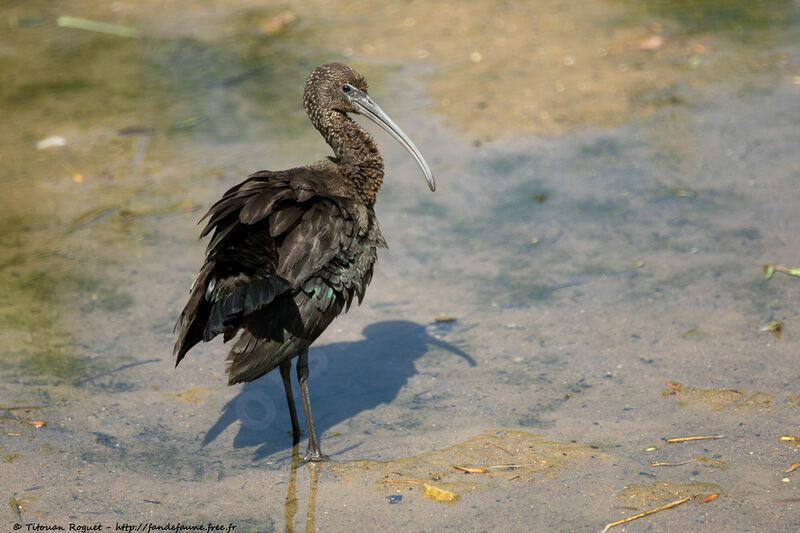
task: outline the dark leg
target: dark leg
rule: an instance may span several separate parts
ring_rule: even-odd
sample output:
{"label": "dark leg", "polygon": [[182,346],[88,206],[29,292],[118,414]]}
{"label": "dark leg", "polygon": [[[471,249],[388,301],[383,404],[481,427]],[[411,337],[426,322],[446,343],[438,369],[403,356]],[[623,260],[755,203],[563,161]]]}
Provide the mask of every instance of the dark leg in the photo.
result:
{"label": "dark leg", "polygon": [[321,452],[314,426],[308,389],[308,379],[309,375],[308,358],[308,349],[299,354],[296,367],[298,378],[304,409],[308,435],[308,446],[304,461],[323,461],[327,459]]}
{"label": "dark leg", "polygon": [[285,359],[280,365],[280,371],[287,400],[290,414],[292,426],[293,444],[297,444],[299,441],[301,432],[297,415],[290,378],[291,368],[291,359]]}

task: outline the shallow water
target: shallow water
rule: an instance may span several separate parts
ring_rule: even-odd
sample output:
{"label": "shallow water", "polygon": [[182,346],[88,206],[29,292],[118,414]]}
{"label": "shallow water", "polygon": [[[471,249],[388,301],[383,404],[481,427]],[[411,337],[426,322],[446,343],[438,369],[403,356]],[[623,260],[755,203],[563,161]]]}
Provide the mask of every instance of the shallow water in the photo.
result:
{"label": "shallow water", "polygon": [[[594,2],[577,6],[475,3],[464,6],[391,2],[376,10],[366,2],[289,4],[276,8],[229,2],[177,6],[162,2],[115,3],[101,9],[81,2],[6,4],[0,17],[0,105],[4,120],[0,133],[0,458],[8,524],[235,524],[239,531],[309,530],[508,531],[598,531],[607,523],[686,496],[695,500],[611,531],[785,531],[799,528],[797,473],[783,473],[798,457],[799,447],[778,437],[797,434],[800,411],[797,358],[800,280],[780,273],[763,280],[764,263],[798,266],[798,118],[797,12],[793,2],[711,4],[661,1],[649,10],[630,2]],[[322,444],[333,464],[296,467],[280,379],[274,374],[244,386],[226,387],[222,342],[197,347],[176,371],[170,357],[173,325],[204,253],[196,221],[220,194],[252,170],[284,168],[327,156],[327,148],[302,114],[300,87],[314,64],[345,60],[367,75],[373,96],[422,148],[440,188],[430,195],[412,159],[379,130],[372,129],[385,155],[387,177],[376,208],[391,249],[384,251],[364,305],[336,321],[311,350],[311,393]],[[140,28],[138,40],[57,26],[61,14]],[[721,439],[667,445],[664,437],[723,435]],[[455,502],[433,501],[424,484],[455,494]],[[62,136],[66,145],[37,149],[37,141]],[[783,320],[780,338],[762,327]],[[720,498],[700,506],[696,500],[716,491]],[[467,474],[451,466],[490,470]]]}

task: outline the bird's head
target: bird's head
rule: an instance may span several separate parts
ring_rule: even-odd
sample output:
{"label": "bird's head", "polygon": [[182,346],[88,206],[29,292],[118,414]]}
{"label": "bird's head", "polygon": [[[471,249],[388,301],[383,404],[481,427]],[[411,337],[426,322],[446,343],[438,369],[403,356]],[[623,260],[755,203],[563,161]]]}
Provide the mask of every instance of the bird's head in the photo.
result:
{"label": "bird's head", "polygon": [[395,138],[415,159],[421,168],[431,191],[435,191],[435,182],[430,169],[416,146],[407,136],[367,93],[367,80],[351,67],[340,63],[330,63],[315,68],[307,79],[304,90],[304,106],[309,116],[315,124],[321,123],[321,114],[333,111],[344,114],[350,113],[363,115],[377,124]]}
{"label": "bird's head", "polygon": [[304,99],[307,109],[331,110],[343,113],[359,113],[350,97],[357,93],[367,95],[367,82],[365,78],[351,67],[340,63],[330,63],[315,68],[309,76],[305,84]]}

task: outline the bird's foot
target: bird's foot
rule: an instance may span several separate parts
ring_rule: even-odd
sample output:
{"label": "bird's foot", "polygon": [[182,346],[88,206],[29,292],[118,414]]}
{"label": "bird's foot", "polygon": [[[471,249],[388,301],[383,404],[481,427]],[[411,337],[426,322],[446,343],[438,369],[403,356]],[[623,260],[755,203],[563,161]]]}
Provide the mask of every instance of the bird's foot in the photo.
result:
{"label": "bird's foot", "polygon": [[314,463],[326,462],[329,461],[329,457],[321,453],[319,449],[314,450],[308,449],[306,453],[301,462],[304,464],[309,462]]}

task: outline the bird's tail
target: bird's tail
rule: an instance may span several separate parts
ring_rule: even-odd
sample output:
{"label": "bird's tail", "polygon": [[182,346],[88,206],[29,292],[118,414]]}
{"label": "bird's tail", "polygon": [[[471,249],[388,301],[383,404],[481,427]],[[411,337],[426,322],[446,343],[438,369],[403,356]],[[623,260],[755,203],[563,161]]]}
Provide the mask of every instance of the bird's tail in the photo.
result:
{"label": "bird's tail", "polygon": [[176,359],[176,367],[188,351],[195,345],[203,339],[203,333],[211,308],[210,304],[204,297],[214,263],[212,262],[204,265],[194,282],[190,291],[190,297],[175,326],[174,330],[179,332],[174,348],[173,353]]}
{"label": "bird's tail", "polygon": [[337,315],[341,312],[346,301],[344,297],[336,297],[336,293],[323,278],[313,278],[304,284],[303,288],[277,301],[267,309],[246,317],[241,324],[241,331],[227,358],[229,365],[227,370],[230,384],[252,381],[267,373],[280,365],[285,359],[294,357],[311,345]]}
{"label": "bird's tail", "polygon": [[[234,337],[240,329],[255,331],[259,340],[273,340],[276,336],[275,330],[281,331],[281,327],[276,327],[281,317],[280,311],[284,300],[292,301],[282,296],[290,290],[290,283],[282,277],[274,275],[253,275],[241,273],[218,278],[214,271],[215,262],[206,263],[192,287],[189,300],[176,326],[179,334],[174,350],[177,365],[189,350],[200,341],[207,342],[222,333],[226,342]],[[257,347],[250,345],[250,352]]]}
{"label": "bird's tail", "polygon": [[280,365],[285,359],[294,357],[303,349],[301,345],[307,347],[308,343],[284,330],[285,339],[279,340],[270,340],[261,338],[251,330],[243,328],[236,342],[227,356],[228,366],[226,370],[228,375],[228,385],[253,381],[266,374]]}

